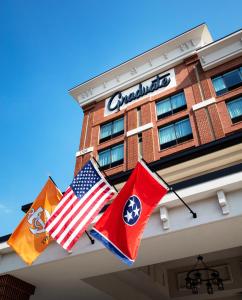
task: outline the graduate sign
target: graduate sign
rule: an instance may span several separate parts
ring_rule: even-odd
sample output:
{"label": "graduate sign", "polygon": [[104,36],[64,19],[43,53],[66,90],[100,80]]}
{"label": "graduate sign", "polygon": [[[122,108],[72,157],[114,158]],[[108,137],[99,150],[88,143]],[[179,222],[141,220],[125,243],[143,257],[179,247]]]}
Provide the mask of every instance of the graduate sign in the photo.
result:
{"label": "graduate sign", "polygon": [[115,92],[111,97],[106,100],[105,105],[105,116],[112,114],[125,108],[129,105],[137,101],[142,100],[145,96],[150,95],[155,95],[155,94],[173,87],[176,86],[176,82],[174,68],[161,74],[159,74],[122,92],[120,91]]}

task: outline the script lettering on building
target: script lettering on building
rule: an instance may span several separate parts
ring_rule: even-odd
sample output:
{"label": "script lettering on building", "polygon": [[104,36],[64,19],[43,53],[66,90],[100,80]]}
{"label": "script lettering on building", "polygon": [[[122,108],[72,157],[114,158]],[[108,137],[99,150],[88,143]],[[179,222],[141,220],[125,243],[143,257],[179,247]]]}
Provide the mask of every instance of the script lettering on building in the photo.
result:
{"label": "script lettering on building", "polygon": [[142,99],[145,96],[149,94],[154,94],[175,86],[176,86],[175,74],[174,69],[172,69],[166,72],[155,76],[124,91],[118,91],[114,93],[111,97],[106,100],[105,105],[105,115],[109,115],[123,109],[132,103]]}

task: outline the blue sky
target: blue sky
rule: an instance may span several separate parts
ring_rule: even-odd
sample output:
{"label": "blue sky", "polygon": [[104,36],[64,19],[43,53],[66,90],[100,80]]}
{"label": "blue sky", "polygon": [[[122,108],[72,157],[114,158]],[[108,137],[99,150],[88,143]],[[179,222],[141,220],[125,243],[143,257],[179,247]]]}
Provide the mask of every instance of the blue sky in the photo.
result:
{"label": "blue sky", "polygon": [[75,153],[78,149],[83,117],[82,111],[68,93],[68,89],[92,77],[201,23],[206,22],[215,40],[241,28],[242,1],[207,1],[197,2],[200,6],[196,6],[195,1],[165,1],[161,0],[141,1],[71,0],[67,1],[61,0],[5,0],[0,2],[0,132],[1,136],[0,159],[1,170],[0,177],[0,236],[11,233],[22,218],[21,206],[34,200],[47,179],[48,175],[52,176],[61,190],[65,190],[72,179],[75,162]]}

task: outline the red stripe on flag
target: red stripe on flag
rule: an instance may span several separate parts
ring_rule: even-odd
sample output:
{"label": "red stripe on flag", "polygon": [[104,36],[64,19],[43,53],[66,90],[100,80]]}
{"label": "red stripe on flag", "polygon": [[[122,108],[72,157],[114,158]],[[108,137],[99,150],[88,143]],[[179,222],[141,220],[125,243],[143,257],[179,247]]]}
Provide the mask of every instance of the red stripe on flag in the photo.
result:
{"label": "red stripe on flag", "polygon": [[[62,211],[64,205],[65,206],[67,201],[68,203],[71,200],[73,193],[72,189],[69,186],[68,188],[61,199],[59,203],[55,209],[53,213],[49,219],[48,220],[45,226],[46,227],[48,227],[51,222],[52,224],[53,218],[54,220],[61,211]],[[66,196],[71,192],[72,192],[68,197]]]}
{"label": "red stripe on flag", "polygon": [[[86,219],[84,224],[81,224],[88,215],[92,209],[100,200],[102,198],[103,198],[99,205],[94,209],[96,210],[92,213],[94,216],[95,217],[97,215],[100,210],[108,200],[106,199],[109,199],[109,194],[107,194],[110,190],[109,186],[108,188],[107,186],[98,197],[90,206],[88,210],[75,222],[68,233],[60,243],[63,247],[70,237],[71,238],[72,234],[74,234],[76,229],[77,229],[78,231],[75,236],[71,240],[75,239],[77,240],[85,230],[89,223],[90,225],[90,220],[92,216],[92,215]],[[80,229],[78,230],[78,229],[79,225],[81,225]],[[68,249],[72,247],[68,246]],[[106,197],[103,196],[107,195],[106,196]]]}
{"label": "red stripe on flag", "polygon": [[[88,210],[84,212],[84,213],[73,225],[69,230],[69,231],[65,236],[60,243],[61,245],[65,245],[64,244],[67,240],[72,234],[83,220],[87,215],[89,212],[95,205],[110,189],[111,188],[107,187],[106,188],[97,198],[88,209]],[[72,220],[72,218],[69,223],[70,224]],[[88,201],[91,199],[86,200]],[[105,200],[106,199],[102,200],[105,201]]]}
{"label": "red stripe on flag", "polygon": [[[70,206],[61,217],[58,221],[49,231],[49,232],[52,236],[54,233],[59,227],[64,218],[70,214],[74,206],[78,204],[79,201],[78,198],[77,199],[75,195],[73,192],[72,198],[71,196],[70,200],[74,198],[74,197],[76,198]],[[53,238],[55,238],[54,235]],[[69,204],[69,201],[68,202]],[[64,207],[63,208],[64,210]]]}
{"label": "red stripe on flag", "polygon": [[[109,197],[106,198],[101,208],[96,210],[96,211],[86,222],[83,226],[81,230],[79,232],[70,243],[66,249],[66,250],[70,251],[75,244],[86,229],[86,225],[87,227],[94,219],[98,214],[99,212],[102,208],[115,194],[113,193],[111,193]],[[62,247],[64,245],[63,240],[61,243]]]}
{"label": "red stripe on flag", "polygon": [[[80,214],[80,213],[86,205],[88,201],[90,201],[95,195],[105,184],[104,182],[100,182],[102,183],[98,186],[96,188],[83,202],[77,210],[73,213],[71,212],[73,208],[79,204],[82,199],[75,201],[75,205],[73,205],[69,211],[69,213],[65,215],[66,216],[70,215],[69,216],[69,217],[64,224],[61,225],[61,227],[60,231],[56,234],[54,238],[57,240],[66,229],[68,226],[77,215]],[[61,218],[61,222],[64,218],[64,216]]]}
{"label": "red stripe on flag", "polygon": [[[48,221],[46,225],[46,228],[49,233],[55,225],[54,222],[56,222],[56,219],[61,217],[62,218],[61,216],[66,207],[70,204],[71,201],[75,201],[74,200],[73,198],[77,198],[72,190],[69,194],[69,198],[65,199],[65,203],[62,204],[61,208],[58,208],[58,211],[54,211],[51,217]],[[71,205],[70,206],[71,208]],[[49,227],[51,228],[48,228]]]}

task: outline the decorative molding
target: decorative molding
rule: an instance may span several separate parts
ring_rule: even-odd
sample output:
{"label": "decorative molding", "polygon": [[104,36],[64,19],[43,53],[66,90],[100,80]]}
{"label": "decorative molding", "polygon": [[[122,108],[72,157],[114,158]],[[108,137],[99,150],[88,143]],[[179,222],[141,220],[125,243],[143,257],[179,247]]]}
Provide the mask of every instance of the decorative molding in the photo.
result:
{"label": "decorative molding", "polygon": [[223,64],[231,60],[240,56],[241,56],[242,52],[242,30],[240,30],[236,32],[219,40],[212,43],[196,51],[200,59],[201,63],[202,66],[205,71],[211,69],[215,67]]}
{"label": "decorative molding", "polygon": [[148,59],[148,63],[151,68],[153,66],[152,61],[151,59]]}
{"label": "decorative molding", "polygon": [[90,148],[86,148],[81,150],[77,152],[76,153],[76,157],[78,157],[84,155],[93,151],[94,149],[94,147],[88,147]]}
{"label": "decorative molding", "polygon": [[160,218],[162,222],[163,228],[164,230],[168,230],[170,228],[169,219],[168,211],[166,207],[165,206],[161,206],[160,209]]}
{"label": "decorative molding", "polygon": [[130,73],[132,76],[137,74],[137,70],[134,66],[130,71]]}
{"label": "decorative molding", "polygon": [[153,127],[154,126],[153,123],[148,123],[144,125],[131,130],[126,133],[127,137],[137,134],[141,132],[149,129]]}
{"label": "decorative molding", "polygon": [[218,192],[217,190],[217,195],[219,204],[222,210],[223,215],[226,215],[230,213],[229,208],[228,202],[227,201],[226,196],[223,190],[219,190]]}
{"label": "decorative molding", "polygon": [[194,41],[192,39],[190,40],[191,46],[193,46],[194,48],[195,44]]}
{"label": "decorative molding", "polygon": [[200,58],[202,64],[205,64],[206,62],[205,58],[202,56]]}
{"label": "decorative molding", "polygon": [[206,107],[212,104],[216,103],[216,102],[215,98],[211,98],[206,100],[205,100],[192,106],[193,111],[200,109],[204,107]]}
{"label": "decorative molding", "polygon": [[[164,43],[122,64],[71,89],[70,94],[78,101],[81,106],[83,106],[95,101],[100,101],[112,95],[116,91],[126,89],[134,85],[169,69],[182,62],[186,58],[196,53],[197,49],[204,45],[211,43],[212,39],[210,34],[206,25],[203,24],[189,31],[184,33],[179,36]],[[106,81],[106,89],[103,88],[103,82]],[[115,80],[117,76],[119,76],[119,81]],[[92,88],[92,95],[90,92],[90,88]],[[182,53],[181,48],[185,50]]]}

